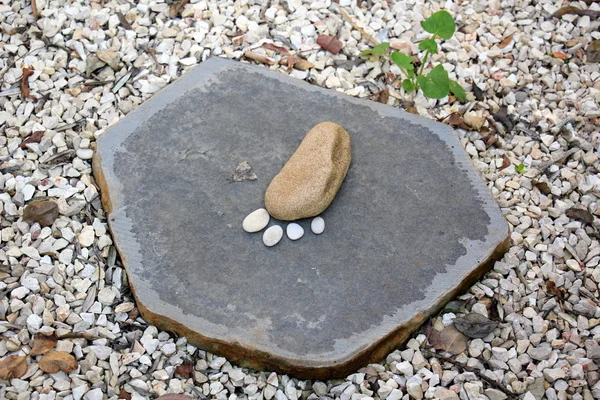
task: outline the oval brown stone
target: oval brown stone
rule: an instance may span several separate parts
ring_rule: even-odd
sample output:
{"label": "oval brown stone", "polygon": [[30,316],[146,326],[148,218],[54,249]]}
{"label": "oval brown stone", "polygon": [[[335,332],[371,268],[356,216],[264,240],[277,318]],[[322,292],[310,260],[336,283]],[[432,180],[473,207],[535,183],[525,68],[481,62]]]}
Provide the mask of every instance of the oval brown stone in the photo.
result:
{"label": "oval brown stone", "polygon": [[265,193],[265,206],[271,216],[280,220],[288,221],[312,217],[322,213],[331,203],[340,187],[351,163],[351,145],[350,136],[342,126],[331,122],[323,122],[312,128],[306,135],[297,149],[284,166],[271,182]]}

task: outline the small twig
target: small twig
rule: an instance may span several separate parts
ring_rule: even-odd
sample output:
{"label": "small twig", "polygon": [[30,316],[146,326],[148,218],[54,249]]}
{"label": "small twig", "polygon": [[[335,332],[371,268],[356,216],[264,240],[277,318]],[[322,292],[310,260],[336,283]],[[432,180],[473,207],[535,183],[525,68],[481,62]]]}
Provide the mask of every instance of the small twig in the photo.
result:
{"label": "small twig", "polygon": [[345,19],[368,40],[376,45],[379,45],[380,43],[379,41],[369,34],[362,28],[356,24],[353,19],[349,16],[343,8],[339,7],[340,12],[344,18]]}
{"label": "small twig", "polygon": [[562,163],[569,157],[573,154],[580,150],[579,148],[575,147],[569,150],[564,152],[559,156],[555,159],[553,159],[545,163],[540,166],[540,171],[539,175],[541,175],[545,174],[547,169],[553,165],[556,164],[560,164]]}
{"label": "small twig", "polygon": [[127,30],[133,30],[132,26],[130,24],[125,17],[121,12],[117,11],[116,14],[122,27]]}
{"label": "small twig", "polygon": [[32,13],[37,19],[39,16],[39,12],[37,8],[36,0],[31,0]]}
{"label": "small twig", "polygon": [[517,400],[519,399],[515,394],[510,391],[503,385],[493,380],[482,374],[479,369],[472,367],[468,366],[468,365],[450,358],[425,349],[420,349],[422,353],[426,354],[430,357],[434,357],[439,359],[445,362],[448,362],[458,367],[459,369],[476,374],[481,380],[485,382],[490,386],[496,389],[501,391],[506,394],[509,399]]}

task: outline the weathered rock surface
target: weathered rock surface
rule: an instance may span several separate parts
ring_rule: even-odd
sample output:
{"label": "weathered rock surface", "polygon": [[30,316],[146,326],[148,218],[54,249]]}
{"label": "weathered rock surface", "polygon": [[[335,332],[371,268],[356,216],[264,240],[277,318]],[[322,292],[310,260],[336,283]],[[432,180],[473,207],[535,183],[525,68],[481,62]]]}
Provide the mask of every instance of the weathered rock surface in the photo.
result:
{"label": "weathered rock surface", "polygon": [[306,135],[299,146],[278,174],[271,182],[265,194],[265,204],[269,214],[280,220],[289,221],[316,216],[324,211],[333,200],[343,182],[351,162],[351,144],[350,137],[343,127],[333,122],[323,122],[313,127]]}
{"label": "weathered rock surface", "polygon": [[[97,144],[93,166],[114,241],[124,263],[137,307],[147,322],[186,337],[189,343],[225,357],[232,363],[313,378],[344,376],[384,357],[403,342],[431,315],[457,294],[470,288],[508,244],[508,227],[500,211],[450,127],[375,102],[361,100],[316,87],[265,69],[220,59],[210,59],[183,76],[104,133]],[[271,249],[259,243],[262,235],[246,234],[239,225],[254,201],[260,201],[268,185],[298,145],[307,128],[327,120],[345,125],[352,139],[352,165],[335,199],[322,215],[327,224],[324,235],[306,234],[299,241],[283,240]],[[258,176],[256,180],[230,184],[231,168],[246,159]],[[277,117],[265,119],[264,110]]]}

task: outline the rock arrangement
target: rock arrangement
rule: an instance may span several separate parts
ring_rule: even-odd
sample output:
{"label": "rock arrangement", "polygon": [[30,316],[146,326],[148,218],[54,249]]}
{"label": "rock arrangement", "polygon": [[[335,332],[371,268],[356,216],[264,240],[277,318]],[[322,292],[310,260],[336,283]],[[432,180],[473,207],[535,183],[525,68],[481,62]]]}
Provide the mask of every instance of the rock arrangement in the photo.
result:
{"label": "rock arrangement", "polygon": [[324,122],[317,125],[308,132],[299,146],[277,176],[272,180],[265,193],[265,202],[266,208],[273,217],[285,221],[291,221],[315,216],[323,212],[329,205],[337,193],[349,168],[351,160],[351,148],[350,137],[343,127],[331,122]]}
{"label": "rock arrangement", "polygon": [[[85,1],[37,2],[37,20],[28,0],[1,2],[0,19],[9,41],[0,43],[0,206],[2,237],[0,248],[0,292],[9,294],[0,298],[0,360],[28,354],[37,335],[53,333],[60,337],[54,349],[75,355],[79,369],[71,373],[46,374],[38,368],[42,356],[30,356],[25,375],[0,381],[0,398],[68,398],[90,400],[125,398],[144,400],[167,394],[188,394],[191,398],[291,400],[454,399],[600,399],[600,375],[595,360],[600,360],[600,314],[598,304],[600,276],[600,245],[594,234],[600,213],[599,139],[595,122],[599,115],[597,63],[585,64],[584,48],[591,39],[598,39],[598,19],[570,14],[549,19],[561,4],[553,0],[452,2],[413,0],[393,2],[311,1],[291,0],[284,2],[189,1],[173,19],[168,2],[95,2]],[[194,64],[216,55],[241,60],[249,47],[283,73],[361,98],[375,97],[396,107],[407,100],[401,90],[386,84],[390,98],[380,95],[386,74],[400,74],[394,65],[358,61],[359,52],[370,47],[364,32],[400,50],[418,50],[411,39],[420,34],[423,17],[446,7],[462,27],[434,58],[453,66],[452,77],[474,92],[480,100],[470,99],[460,136],[464,146],[502,206],[513,228],[511,249],[491,272],[433,319],[434,326],[451,324],[453,319],[470,311],[503,321],[489,336],[469,340],[466,352],[438,355],[421,333],[380,361],[337,381],[309,381],[269,372],[245,370],[148,324],[141,318],[126,286],[125,273],[117,259],[90,170],[95,140],[106,126],[123,117]],[[444,99],[435,103],[419,95],[413,99],[417,113],[442,120],[463,108]],[[299,52],[313,67],[288,71],[285,55],[255,45],[261,40]],[[336,56],[316,44],[319,34],[336,35],[344,46]],[[46,198],[54,204],[25,220],[20,218],[33,198]],[[27,80],[37,103],[19,96],[24,64],[36,71]],[[585,210],[589,216],[585,223],[566,214],[573,206]],[[341,5],[356,27],[342,17],[337,7]],[[518,118],[511,120],[496,114],[500,109]],[[36,37],[27,28],[32,22],[42,35]],[[518,174],[513,166],[523,163],[527,172]],[[110,83],[85,86],[89,79]],[[599,9],[581,1],[577,7]],[[140,74],[123,81],[137,67]],[[97,52],[113,49],[109,57]],[[85,70],[97,70],[93,79]]]}
{"label": "rock arrangement", "polygon": [[[316,216],[324,211],[334,199],[348,171],[351,161],[351,144],[350,137],[346,130],[338,124],[330,122],[324,122],[318,124],[308,132],[297,149],[281,170],[270,183],[265,194],[265,208],[256,209],[245,218],[242,225],[245,231],[251,233],[260,231],[268,225],[270,216],[283,221],[292,221]],[[268,248],[276,245],[283,236],[283,229],[276,225],[264,231],[263,242]],[[304,234],[304,230],[298,223],[289,223],[286,228],[286,235],[293,241],[300,239]],[[312,219],[311,230],[316,234],[321,234],[326,226],[322,217]]]}
{"label": "rock arrangement", "polygon": [[[243,230],[249,233],[254,233],[262,231],[268,224],[270,220],[270,216],[266,209],[260,208],[247,215],[242,224]],[[263,232],[263,243],[268,247],[274,246],[282,240],[284,231],[282,227],[278,225],[272,225]],[[292,222],[287,225],[285,232],[288,238],[293,241],[299,240],[305,233],[304,228],[298,223]],[[313,233],[318,235],[324,232],[325,226],[325,222],[323,218],[319,216],[312,219],[310,226]]]}

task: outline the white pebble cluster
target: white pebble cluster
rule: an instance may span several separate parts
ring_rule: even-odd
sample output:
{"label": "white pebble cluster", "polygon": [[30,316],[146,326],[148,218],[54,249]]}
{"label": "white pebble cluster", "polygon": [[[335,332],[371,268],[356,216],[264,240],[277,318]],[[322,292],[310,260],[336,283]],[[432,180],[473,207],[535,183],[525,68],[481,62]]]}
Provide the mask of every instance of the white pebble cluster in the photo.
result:
{"label": "white pebble cluster", "polygon": [[[267,210],[263,208],[259,208],[246,216],[242,223],[243,230],[250,233],[260,232],[267,226],[270,220],[270,216]],[[274,246],[282,240],[283,236],[283,228],[278,225],[272,225],[263,232],[263,243],[268,247]],[[304,234],[304,228],[297,223],[292,222],[287,225],[286,230],[286,234],[290,240],[295,241],[301,238]],[[311,222],[311,231],[316,235],[323,233],[325,226],[325,220],[321,217],[315,217]]]}

